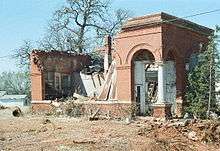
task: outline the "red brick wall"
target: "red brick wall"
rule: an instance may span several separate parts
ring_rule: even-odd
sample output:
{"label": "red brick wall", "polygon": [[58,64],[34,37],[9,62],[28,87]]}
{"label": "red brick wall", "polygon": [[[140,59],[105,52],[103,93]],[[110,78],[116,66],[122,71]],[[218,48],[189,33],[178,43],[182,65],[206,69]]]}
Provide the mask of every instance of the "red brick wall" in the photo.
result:
{"label": "red brick wall", "polygon": [[202,43],[206,44],[208,40],[206,35],[201,34],[191,30],[179,27],[169,24],[164,24],[162,25],[157,25],[139,28],[134,30],[124,30],[116,37],[115,42],[116,51],[114,56],[117,62],[117,89],[118,99],[125,101],[125,100],[130,101],[134,100],[133,95],[133,75],[132,71],[133,67],[132,62],[132,58],[136,52],[142,49],[146,49],[154,55],[155,61],[166,60],[172,58],[176,63],[176,77],[177,97],[184,97],[186,86],[186,74],[185,63],[192,53],[199,51],[199,44]]}
{"label": "red brick wall", "polygon": [[[80,106],[80,115],[78,116],[86,116],[88,117],[95,113],[99,108],[98,116],[108,117],[113,118],[123,118],[130,117],[135,114],[135,110],[136,112],[134,105],[133,105],[129,103],[114,103],[104,102],[102,103],[98,102],[94,103],[86,102],[82,103],[76,102],[75,104],[79,106]],[[55,113],[55,108],[50,104],[40,103],[34,104],[32,104],[32,111],[35,113]]]}
{"label": "red brick wall", "polygon": [[166,105],[164,106],[154,106],[153,116],[159,118],[163,117],[164,118],[171,118],[172,117],[171,110],[170,111],[171,106]]}
{"label": "red brick wall", "polygon": [[36,64],[33,61],[33,56],[31,56],[31,94],[32,100],[36,101],[43,100],[44,98],[44,88],[43,75],[42,71],[40,71]]}
{"label": "red brick wall", "polygon": [[37,103],[33,104],[32,105],[32,112],[37,113],[48,113],[53,112],[53,108],[54,109],[51,104],[39,103],[35,104]]}
{"label": "red brick wall", "polygon": [[184,98],[186,87],[186,82],[187,78],[185,66],[186,61],[188,60],[193,53],[196,53],[200,51],[200,43],[202,43],[207,46],[208,38],[206,35],[187,29],[175,26],[176,25],[167,24],[163,24],[162,29],[163,35],[162,33],[163,45],[163,58],[168,58],[170,53],[172,54],[174,58],[173,58],[176,63],[176,79],[177,97],[181,97]]}
{"label": "red brick wall", "polygon": [[49,71],[50,72],[56,72],[66,74],[71,74],[74,72],[80,71],[85,65],[90,65],[91,61],[90,57],[86,55],[80,54],[75,55],[63,52],[49,52],[37,51],[33,51],[31,55],[31,90],[32,100],[35,101],[40,101],[45,99],[45,86],[44,73]]}
{"label": "red brick wall", "polygon": [[133,82],[134,82],[132,73],[133,67],[132,61],[133,55],[141,49],[145,49],[151,52],[154,56],[155,60],[161,60],[162,52],[161,45],[162,47],[162,34],[161,36],[162,29],[159,25],[154,27],[150,27],[146,29],[141,29],[133,31],[129,31],[123,32],[123,31],[119,34],[115,40],[116,48],[115,56],[117,63],[117,95],[119,100],[131,102],[134,101],[133,95],[134,97]]}
{"label": "red brick wall", "polygon": [[83,104],[84,114],[85,115],[91,115],[91,113],[95,113],[98,109],[100,109],[98,113],[102,116],[108,116],[112,118],[124,118],[129,117],[134,114],[135,108],[133,108],[132,104],[126,103],[113,103],[93,104],[85,103],[87,104]]}

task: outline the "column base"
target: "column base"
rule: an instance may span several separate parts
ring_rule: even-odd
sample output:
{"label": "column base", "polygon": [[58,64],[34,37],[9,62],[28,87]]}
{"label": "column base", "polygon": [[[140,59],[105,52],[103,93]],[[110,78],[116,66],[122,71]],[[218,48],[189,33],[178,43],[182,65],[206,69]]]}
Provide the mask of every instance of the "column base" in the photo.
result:
{"label": "column base", "polygon": [[153,107],[153,117],[160,118],[171,118],[172,116],[171,112],[171,108],[172,104],[167,104],[163,103],[161,104],[157,104],[153,105],[154,109]]}

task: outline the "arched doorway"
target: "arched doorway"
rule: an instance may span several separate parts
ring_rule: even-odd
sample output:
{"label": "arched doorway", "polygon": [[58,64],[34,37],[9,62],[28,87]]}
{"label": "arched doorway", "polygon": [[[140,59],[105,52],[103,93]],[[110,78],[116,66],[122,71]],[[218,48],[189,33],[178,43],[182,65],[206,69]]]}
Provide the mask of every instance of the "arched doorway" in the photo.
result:
{"label": "arched doorway", "polygon": [[132,82],[133,92],[133,101],[134,99],[137,106],[137,114],[140,115],[146,115],[146,114],[149,110],[149,102],[157,98],[152,98],[157,96],[156,93],[158,83],[157,82],[157,68],[155,64],[155,58],[153,54],[149,51],[145,49],[141,49],[135,53],[132,58],[132,72],[133,78]]}

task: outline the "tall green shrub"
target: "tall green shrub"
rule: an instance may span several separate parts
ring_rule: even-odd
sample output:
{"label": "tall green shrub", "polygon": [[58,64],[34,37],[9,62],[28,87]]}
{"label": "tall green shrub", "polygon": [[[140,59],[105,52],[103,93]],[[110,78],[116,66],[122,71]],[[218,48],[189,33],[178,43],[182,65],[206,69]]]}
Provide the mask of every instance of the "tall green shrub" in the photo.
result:
{"label": "tall green shrub", "polygon": [[207,115],[209,116],[210,111],[214,111],[216,108],[215,86],[215,85],[219,80],[219,58],[218,45],[217,47],[218,41],[218,35],[219,27],[216,27],[216,32],[211,37],[210,35],[210,40],[208,45],[198,56],[197,64],[196,65],[188,74],[188,79],[186,97],[187,103],[186,112],[192,113],[193,114],[198,117],[203,118],[207,117]]}

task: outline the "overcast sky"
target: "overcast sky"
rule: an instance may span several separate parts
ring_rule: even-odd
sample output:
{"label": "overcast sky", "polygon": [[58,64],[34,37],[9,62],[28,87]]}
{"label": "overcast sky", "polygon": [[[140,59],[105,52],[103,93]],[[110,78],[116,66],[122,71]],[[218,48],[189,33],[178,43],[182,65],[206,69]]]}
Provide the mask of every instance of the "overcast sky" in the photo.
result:
{"label": "overcast sky", "polygon": [[[35,41],[40,40],[44,33],[48,23],[51,18],[53,12],[59,8],[65,0],[0,0],[0,72],[7,71],[14,71],[18,70],[15,61],[9,57],[12,53],[12,50],[22,45],[24,40],[28,40]],[[210,10],[220,9],[220,0],[155,0],[113,0],[113,5],[112,9],[123,8],[131,11],[133,16],[139,16],[154,13],[160,12],[164,12],[180,17],[196,14],[201,12],[212,11]],[[187,19],[200,24],[212,28],[216,25],[220,25],[220,11],[213,13],[195,17]]]}

